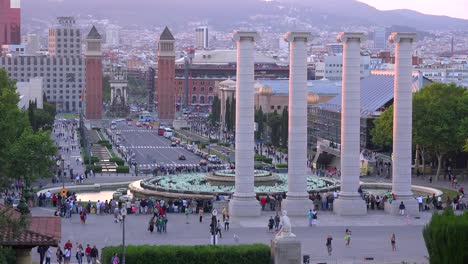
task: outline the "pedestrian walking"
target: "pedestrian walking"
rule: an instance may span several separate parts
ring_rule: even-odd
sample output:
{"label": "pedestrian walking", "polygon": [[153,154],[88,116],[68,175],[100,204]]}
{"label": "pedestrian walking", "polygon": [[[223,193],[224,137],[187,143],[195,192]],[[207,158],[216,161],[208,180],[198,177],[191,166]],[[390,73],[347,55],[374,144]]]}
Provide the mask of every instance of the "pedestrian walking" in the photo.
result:
{"label": "pedestrian walking", "polygon": [[229,220],[230,218],[228,214],[225,216],[224,225],[225,232],[226,231],[230,230],[229,229],[229,223],[230,225]]}
{"label": "pedestrian walking", "polygon": [[312,209],[309,209],[308,214],[307,214],[309,226],[312,226],[312,218],[313,214],[312,213]]}
{"label": "pedestrian walking", "polygon": [[61,264],[63,260],[64,256],[64,255],[60,247],[60,245],[57,249],[56,254],[56,258],[58,263]]}
{"label": "pedestrian walking", "polygon": [[405,213],[405,206],[402,200],[399,206],[399,213],[400,215],[404,215]]}
{"label": "pedestrian walking", "polygon": [[326,239],[326,244],[328,255],[331,256],[332,250],[332,241],[333,239],[331,235],[329,234]]}
{"label": "pedestrian walking", "polygon": [[97,261],[99,256],[98,249],[97,250],[96,245],[94,245],[93,248],[92,248],[90,253],[91,259],[92,264],[97,264]]}
{"label": "pedestrian walking", "polygon": [[350,229],[346,229],[345,231],[345,235],[344,239],[346,242],[345,246],[348,247],[350,246],[351,236],[351,231]]}
{"label": "pedestrian walking", "polygon": [[391,241],[392,251],[396,251],[396,238],[394,232],[391,237]]}
{"label": "pedestrian walking", "polygon": [[274,221],[273,216],[270,216],[270,219],[268,221],[268,230],[269,232],[273,232]]}
{"label": "pedestrian walking", "polygon": [[312,211],[312,225],[314,225],[314,227],[317,223],[318,218],[317,217],[317,213],[318,213],[316,209],[314,208]]}
{"label": "pedestrian walking", "polygon": [[119,256],[118,258],[117,253],[114,253],[112,258],[111,260],[111,264],[118,264],[120,263]]}

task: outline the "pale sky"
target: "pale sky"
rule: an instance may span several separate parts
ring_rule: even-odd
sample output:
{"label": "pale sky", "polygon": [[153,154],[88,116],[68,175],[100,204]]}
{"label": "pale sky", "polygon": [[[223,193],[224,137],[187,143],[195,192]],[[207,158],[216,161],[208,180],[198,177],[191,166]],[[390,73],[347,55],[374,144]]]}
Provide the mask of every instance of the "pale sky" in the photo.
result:
{"label": "pale sky", "polygon": [[357,0],[363,2],[380,10],[404,9],[408,9],[416,11],[427,14],[438,15],[443,15],[460,18],[468,19],[468,0]]}

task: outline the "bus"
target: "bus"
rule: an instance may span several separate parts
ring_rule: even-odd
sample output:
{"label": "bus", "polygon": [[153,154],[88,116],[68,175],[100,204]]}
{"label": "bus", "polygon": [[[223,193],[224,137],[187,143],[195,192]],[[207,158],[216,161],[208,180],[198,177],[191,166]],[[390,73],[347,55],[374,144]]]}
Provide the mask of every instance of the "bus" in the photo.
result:
{"label": "bus", "polygon": [[173,136],[173,132],[172,129],[168,128],[165,128],[164,135],[164,137],[169,138]]}
{"label": "bus", "polygon": [[139,121],[142,122],[146,122],[153,123],[158,121],[158,119],[156,115],[146,114],[143,114],[139,115]]}

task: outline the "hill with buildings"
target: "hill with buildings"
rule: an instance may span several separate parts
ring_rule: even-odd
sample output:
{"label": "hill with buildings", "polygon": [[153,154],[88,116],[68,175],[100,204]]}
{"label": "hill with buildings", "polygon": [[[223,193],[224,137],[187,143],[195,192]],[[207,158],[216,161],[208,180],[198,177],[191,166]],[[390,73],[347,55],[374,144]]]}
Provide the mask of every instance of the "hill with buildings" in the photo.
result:
{"label": "hill with buildings", "polygon": [[145,26],[149,28],[163,24],[168,24],[182,29],[189,23],[202,23],[212,25],[221,29],[266,27],[274,31],[283,31],[287,29],[320,27],[326,29],[340,30],[350,26],[366,26],[389,27],[393,25],[409,26],[421,30],[468,30],[468,20],[454,18],[442,16],[427,15],[409,10],[403,10],[381,11],[366,4],[353,0],[277,0],[273,1],[255,0],[199,0],[195,1],[179,0],[164,1],[160,0],[78,0],[23,0],[22,5],[24,22],[27,24],[39,21],[52,21],[53,17],[71,15],[78,17],[93,17],[99,19],[107,19],[124,27],[128,28]]}

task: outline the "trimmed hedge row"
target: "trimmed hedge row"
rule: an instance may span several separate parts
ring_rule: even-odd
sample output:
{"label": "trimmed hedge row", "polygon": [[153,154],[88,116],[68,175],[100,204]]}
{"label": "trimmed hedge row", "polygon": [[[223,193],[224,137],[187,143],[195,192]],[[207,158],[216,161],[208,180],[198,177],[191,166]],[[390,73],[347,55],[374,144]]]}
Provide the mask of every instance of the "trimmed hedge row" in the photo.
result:
{"label": "trimmed hedge row", "polygon": [[116,168],[116,172],[119,173],[129,173],[129,166],[119,166]]}
{"label": "trimmed hedge row", "polygon": [[286,164],[280,163],[282,164],[277,164],[275,165],[277,169],[278,168],[288,168],[288,164]]}
{"label": "trimmed hedge row", "polygon": [[102,172],[102,166],[94,165],[86,165],[86,168],[88,171],[92,169],[95,173],[99,173]]}
{"label": "trimmed hedge row", "polygon": [[[270,264],[270,247],[263,244],[254,244],[250,245],[243,245],[227,246],[223,245],[217,246],[204,245],[192,246],[153,246],[149,245],[135,246],[131,245],[126,248],[126,262],[134,264],[156,263],[161,264],[226,264]],[[110,263],[113,254],[116,252],[121,260],[122,258],[121,254],[122,250],[122,246],[103,247],[101,254],[101,263]]]}
{"label": "trimmed hedge row", "polygon": [[[98,157],[94,156],[91,156],[91,164],[93,164],[100,161]],[[84,164],[89,165],[89,159],[87,155],[85,155],[83,156]]]}
{"label": "trimmed hedge row", "polygon": [[442,263],[468,263],[468,252],[466,249],[468,242],[468,212],[465,211],[463,214],[456,216],[449,205],[442,214],[435,212],[432,217],[430,222],[423,230],[423,235],[429,255],[429,261],[431,264]]}
{"label": "trimmed hedge row", "polygon": [[123,166],[125,162],[123,159],[116,157],[111,158],[109,160],[110,162],[114,162],[119,166]]}
{"label": "trimmed hedge row", "polygon": [[264,162],[270,164],[272,164],[272,158],[267,158],[266,156],[257,154],[255,156],[255,161],[259,161]]}

